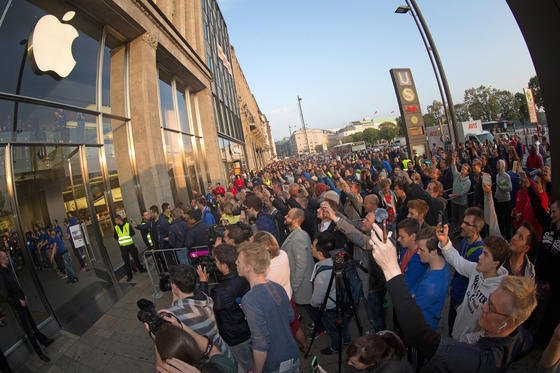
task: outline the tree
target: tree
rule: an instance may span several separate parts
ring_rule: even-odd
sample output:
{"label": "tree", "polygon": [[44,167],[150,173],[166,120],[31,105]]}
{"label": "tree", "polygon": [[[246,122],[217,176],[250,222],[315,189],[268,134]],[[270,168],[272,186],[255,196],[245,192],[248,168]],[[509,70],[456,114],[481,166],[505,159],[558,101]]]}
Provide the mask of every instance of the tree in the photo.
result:
{"label": "tree", "polygon": [[514,95],[510,92],[505,90],[495,91],[495,96],[500,108],[499,115],[502,119],[510,120],[514,121],[520,119],[519,112],[518,103],[515,99]]}
{"label": "tree", "polygon": [[474,120],[488,120],[486,121],[494,120],[500,112],[500,106],[496,94],[499,91],[491,87],[481,86],[477,88],[472,88],[465,90],[464,101],[470,116]]}
{"label": "tree", "polygon": [[399,130],[398,135],[400,136],[404,136],[406,132],[405,124],[401,116],[399,116],[395,118],[395,121]]}
{"label": "tree", "polygon": [[368,145],[372,145],[377,142],[380,138],[380,130],[373,128],[366,128],[362,133],[362,138]]}
{"label": "tree", "polygon": [[538,109],[544,109],[544,99],[543,99],[539,81],[538,80],[537,76],[532,76],[534,77],[531,77],[528,83],[528,87],[533,91],[533,95],[535,104]]}
{"label": "tree", "polygon": [[528,107],[525,95],[522,93],[518,92],[514,95],[514,99],[516,103],[516,107],[518,112],[519,117],[518,117],[521,121],[525,121],[528,120],[529,116],[528,111]]}
{"label": "tree", "polygon": [[459,122],[467,121],[471,119],[470,118],[467,106],[463,103],[459,103],[454,105],[456,120]]}
{"label": "tree", "polygon": [[426,110],[426,114],[423,115],[425,127],[431,127],[439,125],[441,119],[443,115],[443,104],[435,99],[432,104],[427,106]]}
{"label": "tree", "polygon": [[380,125],[380,129],[379,132],[381,140],[382,139],[384,139],[388,141],[392,141],[399,134],[399,130],[397,126],[393,124],[391,124],[391,126],[386,125],[382,129]]}

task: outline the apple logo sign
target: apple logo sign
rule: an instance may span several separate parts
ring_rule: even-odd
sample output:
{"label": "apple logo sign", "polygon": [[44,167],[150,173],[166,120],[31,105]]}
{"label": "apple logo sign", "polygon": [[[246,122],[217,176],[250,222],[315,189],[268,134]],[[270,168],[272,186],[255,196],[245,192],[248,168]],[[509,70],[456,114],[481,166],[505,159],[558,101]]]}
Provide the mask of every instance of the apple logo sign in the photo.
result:
{"label": "apple logo sign", "polygon": [[[28,52],[32,66],[37,71],[44,73],[52,73],[56,77],[61,79],[67,77],[76,65],[76,61],[72,54],[72,43],[79,35],[76,29],[71,25],[60,22],[54,15],[44,15],[37,23],[29,39],[28,46]],[[65,13],[62,19],[65,22],[72,20],[75,15],[75,11],[70,11]]]}

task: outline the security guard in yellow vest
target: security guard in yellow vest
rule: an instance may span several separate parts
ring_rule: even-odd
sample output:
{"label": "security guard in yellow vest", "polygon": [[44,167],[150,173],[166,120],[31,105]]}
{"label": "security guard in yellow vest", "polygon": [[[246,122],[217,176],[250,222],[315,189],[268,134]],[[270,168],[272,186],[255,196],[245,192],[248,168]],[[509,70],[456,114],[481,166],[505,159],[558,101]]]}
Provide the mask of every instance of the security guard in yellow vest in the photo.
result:
{"label": "security guard in yellow vest", "polygon": [[135,233],[134,229],[132,227],[128,222],[124,222],[123,218],[119,215],[115,215],[114,218],[115,223],[114,230],[114,236],[117,240],[121,251],[121,255],[124,262],[127,277],[127,281],[131,281],[132,277],[132,270],[130,260],[130,256],[131,256],[136,267],[142,272],[146,271],[140,263],[138,255],[138,251],[134,244],[132,237]]}

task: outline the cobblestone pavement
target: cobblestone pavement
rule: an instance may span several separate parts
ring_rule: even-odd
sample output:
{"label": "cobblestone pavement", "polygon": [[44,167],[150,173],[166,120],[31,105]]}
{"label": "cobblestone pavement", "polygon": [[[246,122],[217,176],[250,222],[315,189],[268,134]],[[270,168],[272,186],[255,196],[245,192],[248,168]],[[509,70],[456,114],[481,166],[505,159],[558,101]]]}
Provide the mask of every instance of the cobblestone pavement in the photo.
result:
{"label": "cobblestone pavement", "polygon": [[[49,373],[68,372],[86,373],[91,372],[120,372],[151,373],[155,372],[154,363],[154,355],[152,343],[145,330],[136,317],[137,312],[136,301],[140,298],[151,298],[153,290],[147,275],[140,275],[135,278],[136,285],[129,290],[122,298],[88,330],[80,337],[62,330],[55,335],[56,341],[46,349],[46,353],[50,356],[52,361],[48,364],[43,362],[34,354],[26,361],[25,365],[17,368],[17,372],[45,372]],[[320,365],[329,372],[337,372],[337,355],[321,356],[319,351],[328,346],[330,341],[328,336],[320,336],[313,344],[312,353],[318,356]],[[540,351],[529,355],[520,361],[512,365],[510,372],[521,372],[536,371],[536,363],[540,355]],[[170,293],[165,293],[161,298],[155,301],[158,308],[167,308],[171,301]],[[365,310],[362,306],[359,313],[361,322],[366,332],[371,327],[365,316]],[[302,326],[307,334],[307,325],[310,321],[302,310]],[[302,357],[302,372],[309,372],[309,360]],[[357,371],[346,365],[345,355],[343,355],[343,372],[354,372]],[[351,328],[351,335],[358,336],[357,329],[353,321]],[[440,325],[446,325],[446,320],[444,316]],[[446,332],[445,327],[441,327],[441,332]],[[391,314],[390,308],[386,314]],[[448,314],[445,309],[444,315]]]}

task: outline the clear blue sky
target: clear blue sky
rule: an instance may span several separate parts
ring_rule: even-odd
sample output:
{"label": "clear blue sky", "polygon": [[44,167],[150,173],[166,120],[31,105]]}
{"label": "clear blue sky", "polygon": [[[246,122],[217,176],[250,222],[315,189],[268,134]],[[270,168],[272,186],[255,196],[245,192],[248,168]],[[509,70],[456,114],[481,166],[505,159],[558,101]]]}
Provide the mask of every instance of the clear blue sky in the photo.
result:
{"label": "clear blue sky", "polygon": [[[342,1],[326,0],[284,1],[262,0],[218,0],[228,27],[229,36],[247,80],[260,107],[270,120],[273,136],[276,140],[288,135],[288,124],[300,126],[297,95],[301,95],[306,124],[312,128],[340,128],[350,121],[370,117],[392,117],[397,116],[399,112],[389,72],[390,67],[411,67],[423,109],[439,96],[433,72],[419,34],[411,16],[395,14],[394,10],[402,3],[398,0],[358,0]],[[524,40],[505,0],[417,0],[431,31],[442,60],[455,103],[462,102],[465,89],[485,85],[514,92],[521,91],[535,71]]]}

